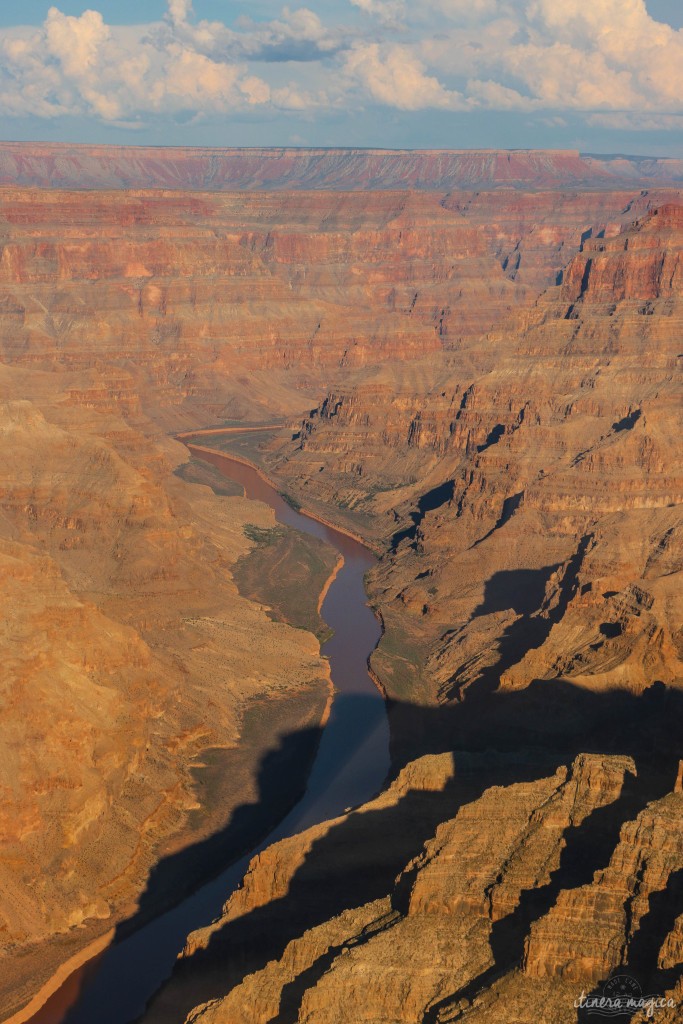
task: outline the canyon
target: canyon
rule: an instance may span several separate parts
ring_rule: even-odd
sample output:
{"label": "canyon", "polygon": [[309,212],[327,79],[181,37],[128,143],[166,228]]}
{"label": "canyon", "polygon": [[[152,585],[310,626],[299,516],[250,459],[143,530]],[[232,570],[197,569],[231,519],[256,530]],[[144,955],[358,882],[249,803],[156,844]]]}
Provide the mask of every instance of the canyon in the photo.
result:
{"label": "canyon", "polygon": [[[0,526],[5,601],[0,756],[2,1016],[11,1018],[67,959],[118,925],[136,926],[257,843],[302,791],[331,688],[318,640],[317,594],[335,561],[325,549],[299,557],[300,586],[316,598],[303,620],[292,613],[292,596],[261,593],[259,543],[274,519],[174,438],[212,428],[268,424],[267,433],[198,435],[202,447],[243,453],[298,504],[364,540],[380,557],[366,584],[384,629],[370,666],[386,698],[392,744],[388,785],[371,801],[262,850],[212,925],[190,935],[172,978],[146,1010],[145,1021],[268,1022],[568,1022],[582,1019],[573,1001],[621,968],[680,1003],[683,936],[680,750],[683,671],[681,380],[683,205],[675,162],[582,157],[578,154],[379,153],[372,151],[150,151],[4,144],[0,146],[0,425],[4,438]],[[273,804],[259,804],[258,770],[285,735],[293,741]],[[259,812],[235,845],[208,859],[200,851],[248,803]],[[156,865],[183,850],[195,851],[171,891],[148,889]],[[296,541],[277,539],[290,558]]]}

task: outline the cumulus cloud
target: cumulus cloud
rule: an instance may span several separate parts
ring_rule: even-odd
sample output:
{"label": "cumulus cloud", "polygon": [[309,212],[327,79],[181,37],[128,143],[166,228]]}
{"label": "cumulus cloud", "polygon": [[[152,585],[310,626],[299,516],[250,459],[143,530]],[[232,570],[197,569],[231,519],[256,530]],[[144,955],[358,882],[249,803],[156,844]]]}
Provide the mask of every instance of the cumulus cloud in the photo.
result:
{"label": "cumulus cloud", "polygon": [[431,107],[436,108],[463,109],[462,96],[444,88],[437,78],[427,73],[424,65],[409,48],[399,45],[382,46],[374,43],[356,45],[346,57],[345,70],[351,79],[360,84],[373,100],[403,110],[417,110]]}
{"label": "cumulus cloud", "polygon": [[308,7],[283,7],[276,16],[262,22],[243,18],[230,26],[221,21],[197,20],[191,0],[168,0],[164,18],[144,26],[110,26],[96,9],[71,17],[52,5],[41,27],[0,28],[0,104],[5,115],[42,117],[83,116],[128,127],[163,117],[228,115],[260,108],[300,113],[328,108],[347,110],[377,104],[403,111],[434,109],[460,111],[491,110],[533,112],[539,119],[567,111],[582,113],[588,125],[643,130],[654,125],[675,130],[683,113],[683,33],[650,17],[644,0],[440,0],[422,0],[419,7],[404,0],[349,0],[348,11],[356,10],[356,20],[343,26],[333,24]]}
{"label": "cumulus cloud", "polygon": [[89,9],[80,17],[65,16],[55,7],[50,7],[45,24],[45,34],[48,53],[61,63],[65,73],[71,77],[86,73],[96,65],[99,53],[108,40],[110,33],[101,14]]}
{"label": "cumulus cloud", "polygon": [[188,19],[193,12],[192,0],[168,0],[168,16],[172,23],[178,25],[186,23]]}
{"label": "cumulus cloud", "polygon": [[651,110],[663,107],[683,109],[683,33],[653,19],[648,13],[644,0],[589,0],[530,0],[527,7],[521,7],[519,22],[529,37],[501,54],[501,66],[527,87],[531,94],[549,106],[585,110],[614,109]]}
{"label": "cumulus cloud", "polygon": [[[228,113],[274,103],[270,85],[249,66],[249,58],[274,59],[272,51],[289,48],[289,58],[298,45],[302,51],[316,43],[322,51],[334,49],[318,16],[307,10],[284,10],[281,18],[240,35],[217,23],[190,24],[193,10],[190,0],[169,0],[166,22],[137,29],[107,26],[100,12],[88,10],[79,17],[65,15],[56,7],[51,7],[40,30],[0,31],[0,102],[6,114],[52,117],[67,115],[93,116],[107,122],[133,127],[145,118],[186,112],[203,114]],[[285,106],[306,104],[306,91],[299,90],[294,101],[282,87],[278,93]],[[299,59],[308,59],[308,53],[299,53]]]}
{"label": "cumulus cloud", "polygon": [[401,25],[407,12],[406,5],[404,0],[350,0],[351,4],[365,13],[376,18],[382,23],[389,26],[396,26]]}

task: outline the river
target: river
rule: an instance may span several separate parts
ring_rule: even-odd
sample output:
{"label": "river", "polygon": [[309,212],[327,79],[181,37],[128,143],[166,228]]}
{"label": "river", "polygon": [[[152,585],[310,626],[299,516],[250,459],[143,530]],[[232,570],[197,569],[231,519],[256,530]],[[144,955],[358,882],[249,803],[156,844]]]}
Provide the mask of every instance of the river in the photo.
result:
{"label": "river", "polygon": [[279,839],[336,816],[349,807],[363,803],[380,790],[389,770],[389,735],[384,702],[368,671],[368,658],[382,635],[379,622],[365,600],[364,575],[375,563],[375,556],[356,539],[291,507],[254,468],[220,453],[201,452],[201,457],[242,486],[247,498],[270,504],[279,522],[327,541],[343,558],[343,564],[328,590],[321,608],[322,617],[335,633],[321,648],[328,658],[335,691],[332,705],[302,799],[260,845],[183,901],[79,968],[27,1021],[33,1024],[129,1024],[142,1014],[147,1003],[167,978],[189,932],[215,920],[228,896],[239,885],[250,859],[260,850]]}

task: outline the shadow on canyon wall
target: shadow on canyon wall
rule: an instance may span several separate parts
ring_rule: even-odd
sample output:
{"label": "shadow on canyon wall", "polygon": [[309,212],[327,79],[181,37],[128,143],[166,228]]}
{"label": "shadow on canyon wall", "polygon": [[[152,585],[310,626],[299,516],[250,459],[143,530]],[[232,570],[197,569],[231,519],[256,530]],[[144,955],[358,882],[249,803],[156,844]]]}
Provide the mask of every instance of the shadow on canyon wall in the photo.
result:
{"label": "shadow on canyon wall", "polygon": [[[57,1011],[54,1020],[64,1024],[92,1024],[93,1020],[119,1024],[129,1021],[135,1013],[130,1007],[143,1007],[152,992],[167,976],[190,930],[208,921],[221,910],[224,888],[219,888],[204,911],[203,904],[183,915],[183,901],[194,891],[222,873],[266,838],[303,796],[312,761],[317,750],[322,732],[319,726],[287,732],[258,760],[257,799],[236,807],[223,828],[208,837],[162,859],[151,870],[136,913],[117,926],[113,943],[91,968],[86,966],[80,995],[64,1016]],[[222,751],[213,769],[229,775],[236,761],[232,751]],[[178,908],[169,915],[164,912],[173,907]],[[246,717],[260,712],[255,707]],[[205,912],[205,921],[197,920]]]}
{"label": "shadow on canyon wall", "polygon": [[[449,752],[454,758],[454,775],[440,791],[408,790],[395,805],[364,813],[353,812],[316,840],[292,879],[287,894],[225,924],[213,934],[207,947],[177,964],[172,981],[151,1004],[144,1018],[145,1024],[180,1024],[197,1003],[220,997],[271,960],[280,958],[289,941],[342,912],[392,894],[392,915],[373,934],[406,912],[411,881],[409,875],[394,889],[395,879],[444,820],[492,786],[506,786],[547,776],[582,752],[629,755],[636,762],[637,776],[629,775],[618,800],[591,813],[581,824],[567,830],[560,865],[545,886],[524,892],[516,911],[495,923],[491,939],[495,966],[437,1007],[424,1021],[438,1021],[438,1011],[454,999],[476,995],[496,977],[519,963],[529,926],[552,907],[560,890],[586,884],[597,870],[607,865],[623,822],[633,818],[647,803],[673,790],[678,766],[678,741],[683,723],[683,695],[656,682],[639,697],[626,690],[597,694],[563,681],[536,681],[523,691],[487,694],[486,698],[433,708],[390,701],[389,711],[394,741],[394,775],[410,756]],[[634,969],[649,970],[672,920],[672,904],[682,911],[680,883],[676,880],[673,892],[654,896],[630,955]],[[279,1013],[270,1024],[294,1024],[304,991],[326,970],[335,954],[329,951],[285,988]],[[367,697],[339,696],[362,723]],[[467,758],[476,756],[476,770],[467,770]]]}
{"label": "shadow on canyon wall", "polygon": [[[638,928],[630,945],[628,962],[624,968],[615,968],[607,982],[598,984],[588,995],[594,997],[621,995],[661,999],[665,992],[674,986],[683,971],[683,965],[679,964],[673,967],[663,968],[658,966],[658,955],[667,936],[674,927],[677,918],[683,909],[683,869],[671,873],[664,888],[651,894],[648,901],[648,909],[639,922]],[[613,1012],[608,1019],[614,1024],[627,1024],[638,1014],[626,1008],[623,1013]],[[589,1006],[579,1009],[577,1017],[578,1024],[595,1024],[596,1016]],[[626,985],[620,985],[620,980],[625,977]],[[605,1019],[604,1015],[599,1015],[597,1019]],[[657,1020],[657,1010],[652,1017]]]}

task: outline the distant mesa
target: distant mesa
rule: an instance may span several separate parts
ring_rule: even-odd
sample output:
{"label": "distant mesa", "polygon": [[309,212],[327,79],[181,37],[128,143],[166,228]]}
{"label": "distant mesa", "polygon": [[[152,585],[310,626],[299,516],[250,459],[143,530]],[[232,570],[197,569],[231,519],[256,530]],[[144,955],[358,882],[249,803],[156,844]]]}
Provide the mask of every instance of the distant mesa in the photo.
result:
{"label": "distant mesa", "polygon": [[571,187],[614,188],[637,183],[644,185],[674,185],[683,181],[683,160],[634,156],[595,156],[571,150],[411,150],[292,148],[182,148],[2,142],[0,146],[0,185],[97,190],[122,189],[148,189],[218,191],[263,190],[389,190],[416,189],[430,191],[507,188],[550,189]]}

